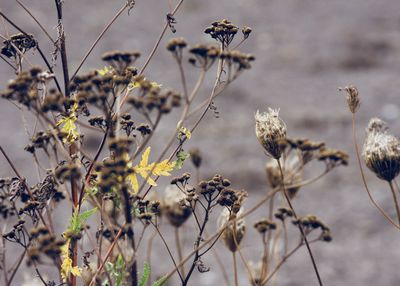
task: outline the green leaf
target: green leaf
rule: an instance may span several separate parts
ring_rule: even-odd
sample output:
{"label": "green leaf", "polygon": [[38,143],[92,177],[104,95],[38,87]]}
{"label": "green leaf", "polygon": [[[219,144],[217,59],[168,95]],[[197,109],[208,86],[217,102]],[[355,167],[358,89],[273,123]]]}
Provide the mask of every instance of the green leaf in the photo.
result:
{"label": "green leaf", "polygon": [[190,153],[187,152],[182,149],[176,154],[177,158],[175,165],[175,170],[180,170],[183,166],[184,161],[188,158],[190,157]]}
{"label": "green leaf", "polygon": [[168,280],[168,278],[164,276],[162,277],[155,282],[154,282],[152,286],[164,286]]}
{"label": "green leaf", "polygon": [[125,262],[121,254],[119,254],[115,263],[114,268],[115,284],[116,286],[120,286],[122,282],[125,275]]}
{"label": "green leaf", "polygon": [[97,211],[97,208],[92,208],[94,209],[88,210],[80,214],[78,214],[78,209],[75,209],[75,210],[71,217],[69,227],[68,225],[67,231],[71,232],[75,234],[79,234],[86,220],[91,216]]}
{"label": "green leaf", "polygon": [[146,262],[145,261],[143,268],[143,273],[140,279],[138,286],[144,286],[147,282],[149,278],[151,270],[150,265]]}
{"label": "green leaf", "polygon": [[94,208],[89,210],[88,210],[84,212],[79,215],[79,219],[83,222],[84,222],[97,211],[97,207]]}

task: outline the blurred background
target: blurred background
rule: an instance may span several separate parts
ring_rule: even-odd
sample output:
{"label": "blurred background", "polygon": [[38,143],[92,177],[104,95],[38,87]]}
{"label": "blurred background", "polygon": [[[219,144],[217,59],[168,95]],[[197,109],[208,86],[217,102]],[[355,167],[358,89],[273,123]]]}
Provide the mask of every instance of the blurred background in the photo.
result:
{"label": "blurred background", "polygon": [[[337,89],[351,83],[359,88],[362,103],[359,111],[357,128],[360,142],[364,137],[364,130],[371,117],[377,116],[387,121],[393,134],[399,135],[400,121],[399,81],[400,65],[400,2],[396,0],[338,0],[332,1],[296,0],[186,0],[176,16],[176,35],[168,31],[146,72],[145,77],[181,91],[178,69],[171,56],[164,48],[167,40],[175,36],[184,37],[191,44],[214,42],[203,31],[211,22],[225,18],[240,27],[246,25],[253,28],[253,33],[240,49],[256,56],[253,68],[242,75],[215,102],[219,115],[218,119],[210,111],[185,148],[198,147],[203,154],[204,163],[201,172],[203,179],[219,173],[230,179],[234,188],[246,190],[249,194],[246,207],[253,205],[269,190],[265,179],[265,165],[267,158],[256,139],[254,131],[254,115],[257,110],[265,110],[269,107],[278,108],[288,128],[288,136],[325,141],[329,147],[340,149],[350,154],[349,166],[337,168],[318,183],[302,188],[294,203],[298,215],[315,214],[332,228],[333,241],[329,243],[315,243],[312,248],[326,286],[353,285],[373,286],[378,285],[400,285],[398,262],[400,258],[399,232],[387,223],[371,204],[362,186],[351,142],[351,115],[348,110],[344,94]],[[111,50],[138,50],[143,53],[137,64],[141,66],[156,41],[169,10],[168,1],[156,0],[138,0],[130,14],[124,13],[105,35],[84,64],[81,72],[104,67],[100,60],[101,53]],[[65,29],[70,70],[74,70],[91,44],[125,1],[67,0],[64,4]],[[0,104],[0,143],[11,156],[19,171],[34,182],[32,157],[22,149],[29,143],[24,130],[20,112],[10,103],[3,100]],[[277,273],[276,286],[317,285],[308,254],[302,249]],[[52,48],[44,34],[20,6],[13,0],[1,0],[0,9],[26,31],[35,35],[49,56]],[[23,2],[56,39],[56,14],[53,1],[30,0]],[[247,219],[249,231],[241,246],[247,257],[257,261],[260,250],[259,236],[250,228],[256,219],[267,214],[266,207]],[[379,180],[367,170],[367,178],[376,200],[395,218],[395,210],[387,184]],[[191,285],[214,285],[221,281],[218,268],[212,264],[211,256],[203,260],[212,269],[209,273],[195,275]],[[176,124],[176,117],[172,116],[161,127],[152,144],[163,143]],[[0,89],[4,89],[8,80],[14,76],[10,67],[0,62]],[[14,175],[2,157],[0,163],[0,177]],[[201,91],[201,98],[207,98],[213,81],[213,73]],[[187,64],[189,85],[193,85],[198,72]],[[240,285],[249,285],[245,271],[241,264]],[[169,262],[153,266],[161,273],[170,269]],[[192,238],[187,227],[186,253],[192,249]],[[16,32],[6,23],[7,31],[1,28],[1,35]],[[36,54],[28,53],[34,63],[42,64]],[[167,259],[165,251],[160,248],[157,258]],[[94,138],[91,153],[95,151],[98,139]],[[22,271],[15,285],[24,281]],[[66,208],[56,215],[68,214],[70,210]],[[30,270],[26,269],[25,277],[32,277]],[[8,228],[3,220],[0,228]],[[222,255],[227,252],[219,245]],[[231,271],[229,259],[226,270]],[[60,225],[61,232],[66,225]]]}

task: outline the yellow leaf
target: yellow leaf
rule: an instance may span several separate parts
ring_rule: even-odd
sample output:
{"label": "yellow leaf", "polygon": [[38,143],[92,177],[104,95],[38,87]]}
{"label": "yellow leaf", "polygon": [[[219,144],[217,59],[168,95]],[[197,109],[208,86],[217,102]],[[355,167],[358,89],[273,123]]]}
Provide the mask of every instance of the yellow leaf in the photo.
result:
{"label": "yellow leaf", "polygon": [[[154,163],[149,164],[149,156],[151,151],[151,147],[147,147],[143,153],[139,164],[133,167],[133,173],[126,178],[131,185],[134,193],[136,194],[139,190],[139,186],[138,182],[137,175],[139,175],[146,180],[146,183],[152,186],[157,186],[156,181],[151,177],[152,175],[157,176],[170,176],[173,169],[175,165],[175,162],[169,163],[167,159],[159,163],[152,162]],[[132,166],[132,162],[128,162],[128,166]]]}
{"label": "yellow leaf", "polygon": [[69,250],[70,240],[66,240],[68,241],[60,248],[61,252],[62,261],[61,268],[61,275],[64,282],[68,282],[68,277],[70,273],[75,276],[81,276],[82,272],[81,268],[77,266],[72,267],[72,260],[69,256]]}
{"label": "yellow leaf", "polygon": [[147,147],[143,154],[142,155],[141,162],[140,160],[139,167],[146,167],[148,164],[149,155],[151,151],[151,147]]}
{"label": "yellow leaf", "polygon": [[77,130],[77,127],[75,123],[77,121],[76,110],[78,109],[78,105],[76,102],[71,109],[71,113],[67,116],[61,119],[57,122],[56,126],[61,126],[61,132],[65,133],[67,136],[63,139],[64,143],[66,143],[70,144],[74,142],[79,138],[79,134]]}
{"label": "yellow leaf", "polygon": [[138,192],[139,188],[138,181],[135,173],[131,173],[133,174],[128,175],[127,179],[129,183],[130,183],[132,188],[134,192],[135,195]]}
{"label": "yellow leaf", "polygon": [[75,276],[79,276],[79,278],[82,274],[82,269],[80,267],[76,266],[74,267],[72,267],[71,270],[71,274]]}

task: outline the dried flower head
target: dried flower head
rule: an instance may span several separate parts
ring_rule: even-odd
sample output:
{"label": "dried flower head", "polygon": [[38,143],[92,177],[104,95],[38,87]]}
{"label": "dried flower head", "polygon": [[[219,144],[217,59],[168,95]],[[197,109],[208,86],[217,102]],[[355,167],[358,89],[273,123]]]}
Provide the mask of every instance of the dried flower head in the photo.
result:
{"label": "dried flower head", "polygon": [[231,224],[225,228],[221,236],[222,240],[228,249],[232,252],[236,252],[245,234],[246,229],[245,222],[244,218],[231,222],[241,215],[242,210],[236,214],[231,212],[226,208],[224,208],[220,215],[218,219],[218,225],[219,229],[223,228],[229,223]]}
{"label": "dried flower head", "polygon": [[186,199],[187,196],[175,185],[167,186],[166,192],[166,196],[164,200],[163,208],[163,214],[165,214],[168,219],[173,226],[178,227],[182,226],[185,221],[189,218],[192,212],[190,207]]}
{"label": "dried flower head", "polygon": [[392,135],[387,133],[388,128],[386,123],[377,118],[372,118],[369,123],[367,130],[367,135],[364,143],[362,155],[368,168],[376,174],[381,180],[392,181],[400,172],[400,143],[399,139]]}
{"label": "dried flower head", "polygon": [[256,135],[260,143],[270,156],[276,159],[280,158],[282,154],[281,142],[286,140],[286,125],[283,121],[279,116],[279,110],[280,109],[276,110],[269,108],[268,112],[260,113],[258,110],[255,116],[256,125],[255,126]]}
{"label": "dried flower head", "polygon": [[351,85],[350,85],[343,88],[339,88],[339,90],[344,90],[347,94],[347,98],[346,96],[347,102],[350,110],[354,115],[358,109],[360,105],[359,93],[357,88],[355,86]]}
{"label": "dried flower head", "polygon": [[[299,159],[295,157],[288,161],[283,169],[285,185],[286,186],[289,197],[292,198],[296,195],[300,187],[295,185],[300,185],[303,178],[303,169],[298,167]],[[281,175],[278,164],[276,160],[270,160],[266,165],[266,169],[267,179],[272,189],[282,186],[282,182]],[[293,185],[295,187],[289,187]]]}

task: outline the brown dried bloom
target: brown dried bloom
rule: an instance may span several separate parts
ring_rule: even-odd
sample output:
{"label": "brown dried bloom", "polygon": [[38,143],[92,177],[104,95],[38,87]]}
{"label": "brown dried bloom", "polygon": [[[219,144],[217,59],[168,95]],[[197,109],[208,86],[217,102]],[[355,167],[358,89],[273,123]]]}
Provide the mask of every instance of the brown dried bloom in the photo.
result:
{"label": "brown dried bloom", "polygon": [[[293,198],[297,193],[300,187],[295,185],[299,185],[302,181],[303,177],[303,169],[298,167],[299,162],[297,158],[293,158],[287,162],[283,171],[284,173],[284,182],[287,187],[287,191],[290,198]],[[266,169],[267,179],[272,189],[282,186],[282,182],[281,175],[278,164],[276,160],[270,160],[266,165]],[[288,187],[292,185],[296,187]]]}
{"label": "brown dried bloom", "polygon": [[187,196],[175,185],[167,187],[166,191],[166,195],[163,206],[164,207],[163,212],[166,216],[172,225],[176,227],[180,227],[190,216],[192,212],[190,207],[186,199]]}
{"label": "brown dried bloom", "polygon": [[350,111],[354,114],[358,109],[360,105],[359,93],[357,88],[355,86],[351,85],[350,85],[343,88],[339,88],[339,90],[342,90],[347,92],[347,98],[346,96],[347,101]]}
{"label": "brown dried bloom", "polygon": [[[226,227],[221,236],[222,240],[228,249],[232,252],[236,252],[245,234],[246,228],[245,224],[245,220],[243,218],[238,220]],[[224,208],[220,215],[218,219],[218,225],[219,229],[224,228],[227,224],[236,219],[236,217],[241,215],[242,211],[241,209],[237,214],[232,213],[226,208]]]}
{"label": "brown dried bloom", "polygon": [[279,109],[276,110],[269,108],[267,112],[261,114],[258,110],[255,116],[256,125],[255,129],[257,137],[260,143],[270,156],[271,156],[275,159],[279,159],[282,155],[282,151],[281,142],[286,140],[286,125],[283,121],[279,116]]}
{"label": "brown dried bloom", "polygon": [[388,128],[385,122],[377,118],[372,118],[369,123],[367,130],[367,135],[364,143],[362,155],[368,168],[376,174],[381,179],[390,182],[400,173],[400,143],[399,139],[392,135],[387,133]]}

